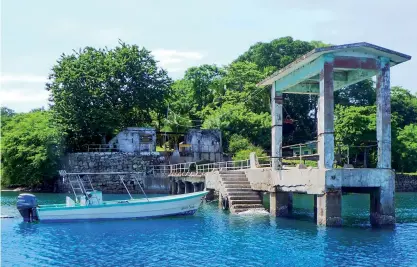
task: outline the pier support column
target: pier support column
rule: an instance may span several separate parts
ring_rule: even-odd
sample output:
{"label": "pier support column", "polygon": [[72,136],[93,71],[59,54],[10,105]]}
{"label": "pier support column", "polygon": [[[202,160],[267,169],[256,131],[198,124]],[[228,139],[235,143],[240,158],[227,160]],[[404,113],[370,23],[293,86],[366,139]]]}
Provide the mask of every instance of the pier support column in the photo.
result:
{"label": "pier support column", "polygon": [[199,190],[199,185],[200,184],[196,183],[191,184],[193,185],[193,192],[197,192],[201,190]]}
{"label": "pier support column", "polygon": [[322,195],[317,195],[316,199],[317,206],[316,210],[317,218],[317,225],[330,226],[341,226],[342,224],[341,208],[342,202],[341,203],[342,197],[341,191],[335,191],[331,192],[327,192]]}
{"label": "pier support column", "polygon": [[377,168],[386,168],[391,169],[391,116],[390,93],[390,64],[389,59],[385,58],[380,58],[380,64],[377,76],[376,89],[377,99],[376,97],[377,113],[377,121],[376,125],[377,131],[378,159]]}
{"label": "pier support column", "polygon": [[184,193],[185,185],[182,181],[178,181],[177,194],[182,194]]}
{"label": "pier support column", "polygon": [[185,194],[193,192],[192,185],[192,183],[190,182],[186,182],[184,183],[185,187]]}
{"label": "pier support column", "polygon": [[292,193],[286,192],[270,192],[270,213],[272,216],[283,217],[288,216],[292,211],[292,202],[293,198]]}
{"label": "pier support column", "polygon": [[177,186],[178,186],[176,181],[172,181],[171,184],[171,194],[173,195],[177,194],[178,190]]}
{"label": "pier support column", "polygon": [[221,193],[219,191],[218,197],[219,195],[218,202],[218,206],[221,210],[222,208],[222,199],[223,197]]}
{"label": "pier support column", "polygon": [[317,222],[317,195],[315,195],[317,194],[313,195],[314,201],[314,208],[313,206],[314,212],[314,222],[318,223]]}
{"label": "pier support column", "polygon": [[334,90],[334,85],[333,81],[334,71],[334,58],[330,55],[325,55],[325,60],[323,68],[320,74],[320,88],[318,118],[318,142],[319,164],[319,168],[324,169],[332,169],[334,161]]}
{"label": "pier support column", "polygon": [[394,188],[379,188],[374,191],[370,193],[370,221],[372,226],[377,226],[395,225],[396,220],[395,219]]}
{"label": "pier support column", "polygon": [[280,165],[282,154],[282,126],[283,122],[282,109],[283,102],[282,93],[275,92],[275,85],[273,82],[271,92],[271,102],[272,120],[271,141],[272,143],[271,148],[272,164],[271,166],[272,170],[277,170],[282,169]]}

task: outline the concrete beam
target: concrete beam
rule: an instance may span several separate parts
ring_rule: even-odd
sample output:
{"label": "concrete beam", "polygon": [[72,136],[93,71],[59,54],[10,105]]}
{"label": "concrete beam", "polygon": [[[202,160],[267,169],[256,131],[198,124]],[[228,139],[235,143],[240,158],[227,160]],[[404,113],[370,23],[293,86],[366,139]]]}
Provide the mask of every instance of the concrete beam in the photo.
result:
{"label": "concrete beam", "polygon": [[296,85],[303,81],[320,73],[321,70],[323,65],[323,57],[320,57],[302,66],[296,70],[278,80],[273,83],[275,86],[275,90],[278,92],[284,92],[286,89]]}
{"label": "concrete beam", "polygon": [[386,168],[391,169],[391,116],[390,93],[390,64],[389,59],[385,58],[381,58],[377,76],[376,90],[377,96],[376,102],[377,106],[377,131],[378,153],[378,159],[377,168]]}
{"label": "concrete beam", "polygon": [[319,161],[319,168],[332,169],[334,160],[334,90],[333,78],[334,66],[334,59],[331,55],[324,56],[324,66],[320,73],[320,90],[318,118],[318,152],[320,156]]}
{"label": "concrete beam", "polygon": [[360,57],[348,56],[337,56],[335,57],[334,58],[334,68],[351,69],[377,70],[378,66],[378,60],[377,60],[373,58]]}

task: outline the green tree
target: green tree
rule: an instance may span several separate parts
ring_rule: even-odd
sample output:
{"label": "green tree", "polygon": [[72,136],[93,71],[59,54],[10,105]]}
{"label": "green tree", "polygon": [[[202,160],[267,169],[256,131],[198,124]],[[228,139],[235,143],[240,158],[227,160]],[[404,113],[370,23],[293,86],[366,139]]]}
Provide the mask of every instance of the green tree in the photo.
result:
{"label": "green tree", "polygon": [[249,50],[242,54],[236,61],[246,61],[253,62],[262,70],[267,67],[274,66],[276,70],[280,69],[284,67],[289,64],[300,56],[310,51],[315,48],[313,44],[305,41],[295,40],[291,37],[284,37],[277,39],[275,39],[268,43],[259,42],[249,48]]}
{"label": "green tree", "polygon": [[[398,147],[399,148],[400,160],[397,161],[399,169],[404,172],[417,172],[417,124],[410,124],[406,126],[401,130],[399,130],[397,139],[399,144]],[[396,159],[393,160],[396,161]]]}
{"label": "green tree", "polygon": [[157,67],[157,63],[149,51],[134,45],[128,45],[120,41],[120,45],[113,49],[98,49],[87,47],[70,55],[63,54],[52,69],[47,88],[50,92],[51,108],[58,123],[67,135],[67,143],[70,149],[75,150],[80,149],[82,145],[90,143],[101,143],[109,139],[118,131],[128,126],[145,125],[150,125],[152,121],[152,113],[165,114],[164,100],[169,91],[171,80],[167,75],[166,71]]}
{"label": "green tree", "polygon": [[1,172],[3,185],[14,185],[35,186],[50,182],[57,173],[57,166],[58,168],[62,149],[61,144],[61,135],[57,128],[52,125],[51,120],[51,112],[47,111],[36,111],[28,113],[24,113],[16,115],[10,120],[4,128],[1,140],[1,151],[2,165]]}
{"label": "green tree", "polygon": [[220,81],[224,74],[224,70],[220,68],[215,65],[203,65],[198,67],[192,67],[187,70],[184,77],[190,87],[189,93],[191,94],[193,100],[193,110],[192,108],[193,115],[197,115],[196,119],[201,117],[199,113],[204,109],[204,107],[214,102],[216,96],[218,96],[222,89]]}
{"label": "green tree", "polygon": [[391,88],[391,111],[397,115],[399,119],[398,120],[398,128],[404,128],[404,126],[417,123],[417,95],[413,95],[410,91],[401,87],[395,86]]}
{"label": "green tree", "polygon": [[264,151],[261,147],[253,145],[249,140],[244,137],[240,135],[235,134],[230,137],[229,147],[229,151],[233,156],[233,160],[244,160],[249,159],[249,154],[253,152],[255,152],[258,157],[262,157],[266,155]]}
{"label": "green tree", "polygon": [[335,104],[339,104],[345,106],[349,106],[353,105],[358,106],[371,106],[375,104],[376,98],[376,94],[373,81],[370,79],[365,80],[338,90],[334,92],[334,98]]}
{"label": "green tree", "polygon": [[233,134],[237,134],[246,138],[255,145],[267,148],[270,148],[270,125],[271,119],[269,113],[262,113],[258,114],[251,111],[242,103],[234,104],[224,103],[222,107],[212,111],[206,118],[203,125],[203,128],[210,129],[221,129],[225,141],[223,144],[227,149],[228,145],[228,142]]}

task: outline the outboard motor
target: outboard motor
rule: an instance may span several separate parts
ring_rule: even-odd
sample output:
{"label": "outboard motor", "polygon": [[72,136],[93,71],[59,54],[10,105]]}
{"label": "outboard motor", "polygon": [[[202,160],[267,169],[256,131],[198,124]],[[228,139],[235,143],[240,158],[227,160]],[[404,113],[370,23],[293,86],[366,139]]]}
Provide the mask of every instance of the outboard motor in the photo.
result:
{"label": "outboard motor", "polygon": [[36,206],[37,208],[37,200],[35,196],[33,194],[23,193],[24,194],[19,194],[16,205],[20,213],[24,220],[24,222],[31,222],[38,221],[39,219],[37,213]]}

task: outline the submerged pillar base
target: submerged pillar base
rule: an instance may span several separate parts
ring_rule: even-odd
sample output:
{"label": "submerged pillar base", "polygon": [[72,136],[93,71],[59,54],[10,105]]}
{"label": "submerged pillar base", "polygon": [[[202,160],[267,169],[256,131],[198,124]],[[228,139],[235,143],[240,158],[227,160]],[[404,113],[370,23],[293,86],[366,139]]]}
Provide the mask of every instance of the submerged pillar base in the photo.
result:
{"label": "submerged pillar base", "polygon": [[388,188],[378,188],[370,193],[370,219],[371,225],[376,227],[385,226],[395,225],[396,221],[395,216],[394,193],[392,188],[386,187]]}
{"label": "submerged pillar base", "polygon": [[284,192],[270,192],[270,213],[272,216],[281,217],[285,217],[292,213],[292,200],[293,198],[292,193]]}
{"label": "submerged pillar base", "polygon": [[340,190],[336,191],[328,192],[322,195],[317,195],[317,212],[316,210],[317,218],[317,225],[339,227],[337,226],[342,226],[341,208],[342,202],[341,204],[342,195]]}

